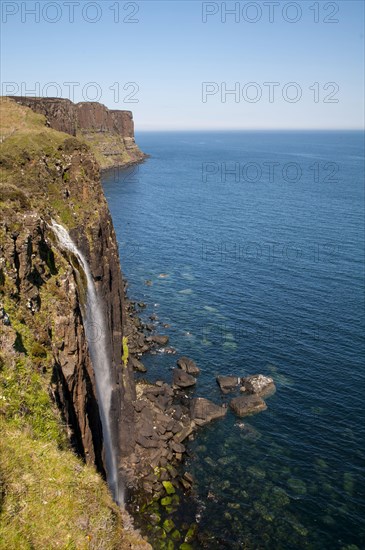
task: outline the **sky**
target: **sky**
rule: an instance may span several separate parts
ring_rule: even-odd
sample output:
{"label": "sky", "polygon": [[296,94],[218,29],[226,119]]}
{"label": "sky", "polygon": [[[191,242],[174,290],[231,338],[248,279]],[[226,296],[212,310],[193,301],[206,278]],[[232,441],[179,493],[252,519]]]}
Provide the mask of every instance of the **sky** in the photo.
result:
{"label": "sky", "polygon": [[309,0],[287,1],[248,1],[204,2],[196,0],[136,1],[104,0],[100,1],[76,0],[11,1],[1,0],[1,77],[2,95],[26,95],[66,97],[76,102],[96,100],[110,108],[132,110],[137,130],[169,130],[360,129],[364,127],[364,2],[344,0],[334,2]]}

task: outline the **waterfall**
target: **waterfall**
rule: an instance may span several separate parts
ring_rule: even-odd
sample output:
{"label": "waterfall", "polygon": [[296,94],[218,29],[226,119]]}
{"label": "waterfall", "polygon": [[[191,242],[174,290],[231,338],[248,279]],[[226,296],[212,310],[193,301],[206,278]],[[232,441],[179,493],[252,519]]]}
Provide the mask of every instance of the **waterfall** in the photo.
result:
{"label": "waterfall", "polygon": [[108,350],[108,343],[106,327],[101,300],[98,296],[88,264],[85,258],[75,245],[66,229],[52,220],[51,226],[61,246],[76,256],[86,276],[87,285],[86,304],[81,308],[88,346],[95,377],[97,397],[102,426],[105,454],[107,481],[115,501],[120,505],[124,499],[123,492],[119,485],[116,457],[113,447],[110,420],[110,413],[112,393],[111,368]]}

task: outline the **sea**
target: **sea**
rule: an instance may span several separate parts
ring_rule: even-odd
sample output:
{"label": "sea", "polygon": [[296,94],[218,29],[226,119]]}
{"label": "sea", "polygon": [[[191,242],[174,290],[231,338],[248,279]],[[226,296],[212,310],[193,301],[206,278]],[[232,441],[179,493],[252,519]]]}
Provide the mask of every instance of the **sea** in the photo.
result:
{"label": "sea", "polygon": [[188,453],[184,466],[196,480],[193,497],[195,518],[199,525],[200,541],[191,543],[193,548],[354,550],[365,548],[364,459],[365,322],[364,317],[364,134],[354,131],[338,132],[153,132],[137,133],[136,140],[141,149],[150,156],[144,163],[129,168],[110,170],[103,175],[103,185],[115,225],[123,272],[129,283],[129,298],[147,303],[141,317],[147,322],[154,313],[157,333],[168,335],[177,355],[160,352],[143,356],[148,379],[171,381],[177,358],[183,355],[193,358],[202,370],[196,386],[188,395],[205,397],[219,404],[228,403],[233,396],[222,395],[215,379],[219,375],[245,376],[258,373],[273,377],[277,390],[267,401],[268,410],[239,420],[230,409],[226,417],[200,429],[194,440],[187,443]]}

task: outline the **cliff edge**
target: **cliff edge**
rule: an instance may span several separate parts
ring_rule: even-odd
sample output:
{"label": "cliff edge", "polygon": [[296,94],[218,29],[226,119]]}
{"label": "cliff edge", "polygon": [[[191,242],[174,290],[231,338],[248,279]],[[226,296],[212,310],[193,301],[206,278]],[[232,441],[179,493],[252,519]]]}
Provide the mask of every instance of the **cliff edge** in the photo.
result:
{"label": "cliff edge", "polygon": [[[117,244],[109,211],[101,186],[99,166],[87,144],[70,135],[75,129],[73,111],[85,109],[62,101],[52,105],[56,110],[46,126],[46,118],[11,98],[1,98],[1,120],[0,253],[0,419],[2,436],[0,443],[0,541],[3,548],[53,548],[57,547],[94,548],[151,548],[134,530],[127,519],[113,502],[102,477],[105,473],[105,452],[94,375],[81,307],[85,299],[83,275],[76,257],[62,249],[52,228],[52,220],[63,226],[88,262],[95,287],[104,304],[105,326],[95,327],[106,334],[113,388],[112,409],[112,438],[119,460],[125,459],[134,448],[134,413],[135,387],[132,370],[122,364],[123,314],[123,287]],[[118,123],[128,125],[128,116],[118,116]],[[57,112],[58,108],[67,115],[64,119]],[[60,123],[58,131],[51,129]]]}
{"label": "cliff edge", "polygon": [[61,132],[69,134],[88,144],[102,169],[108,169],[116,167],[123,167],[143,161],[147,157],[139,148],[135,141],[133,116],[131,111],[121,110],[110,110],[102,104],[95,102],[83,102],[75,104],[68,99],[58,98],[43,98],[15,96],[10,98],[19,104],[29,107],[34,111],[45,116],[45,121],[47,126]]}

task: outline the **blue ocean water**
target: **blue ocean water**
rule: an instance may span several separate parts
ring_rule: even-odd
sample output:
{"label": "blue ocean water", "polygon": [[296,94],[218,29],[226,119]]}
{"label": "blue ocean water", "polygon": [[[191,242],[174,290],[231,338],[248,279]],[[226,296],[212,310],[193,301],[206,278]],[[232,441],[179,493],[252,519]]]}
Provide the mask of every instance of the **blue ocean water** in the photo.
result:
{"label": "blue ocean water", "polygon": [[[364,138],[360,132],[266,132],[197,133],[142,133],[137,136],[138,145],[152,157],[138,167],[105,173],[103,183],[117,233],[123,271],[129,281],[129,297],[147,302],[146,319],[154,312],[167,327],[159,326],[157,332],[169,334],[171,347],[196,360],[202,371],[194,395],[207,397],[218,403],[223,400],[214,378],[219,374],[247,375],[259,372],[273,377],[278,388],[275,395],[267,399],[268,410],[238,422],[233,414],[203,429],[195,441],[190,443],[187,467],[197,480],[197,502],[201,531],[207,535],[207,548],[258,549],[324,548],[353,550],[365,547],[364,464],[364,286]],[[171,370],[178,356],[161,354],[144,356],[150,379],[171,381]]]}

